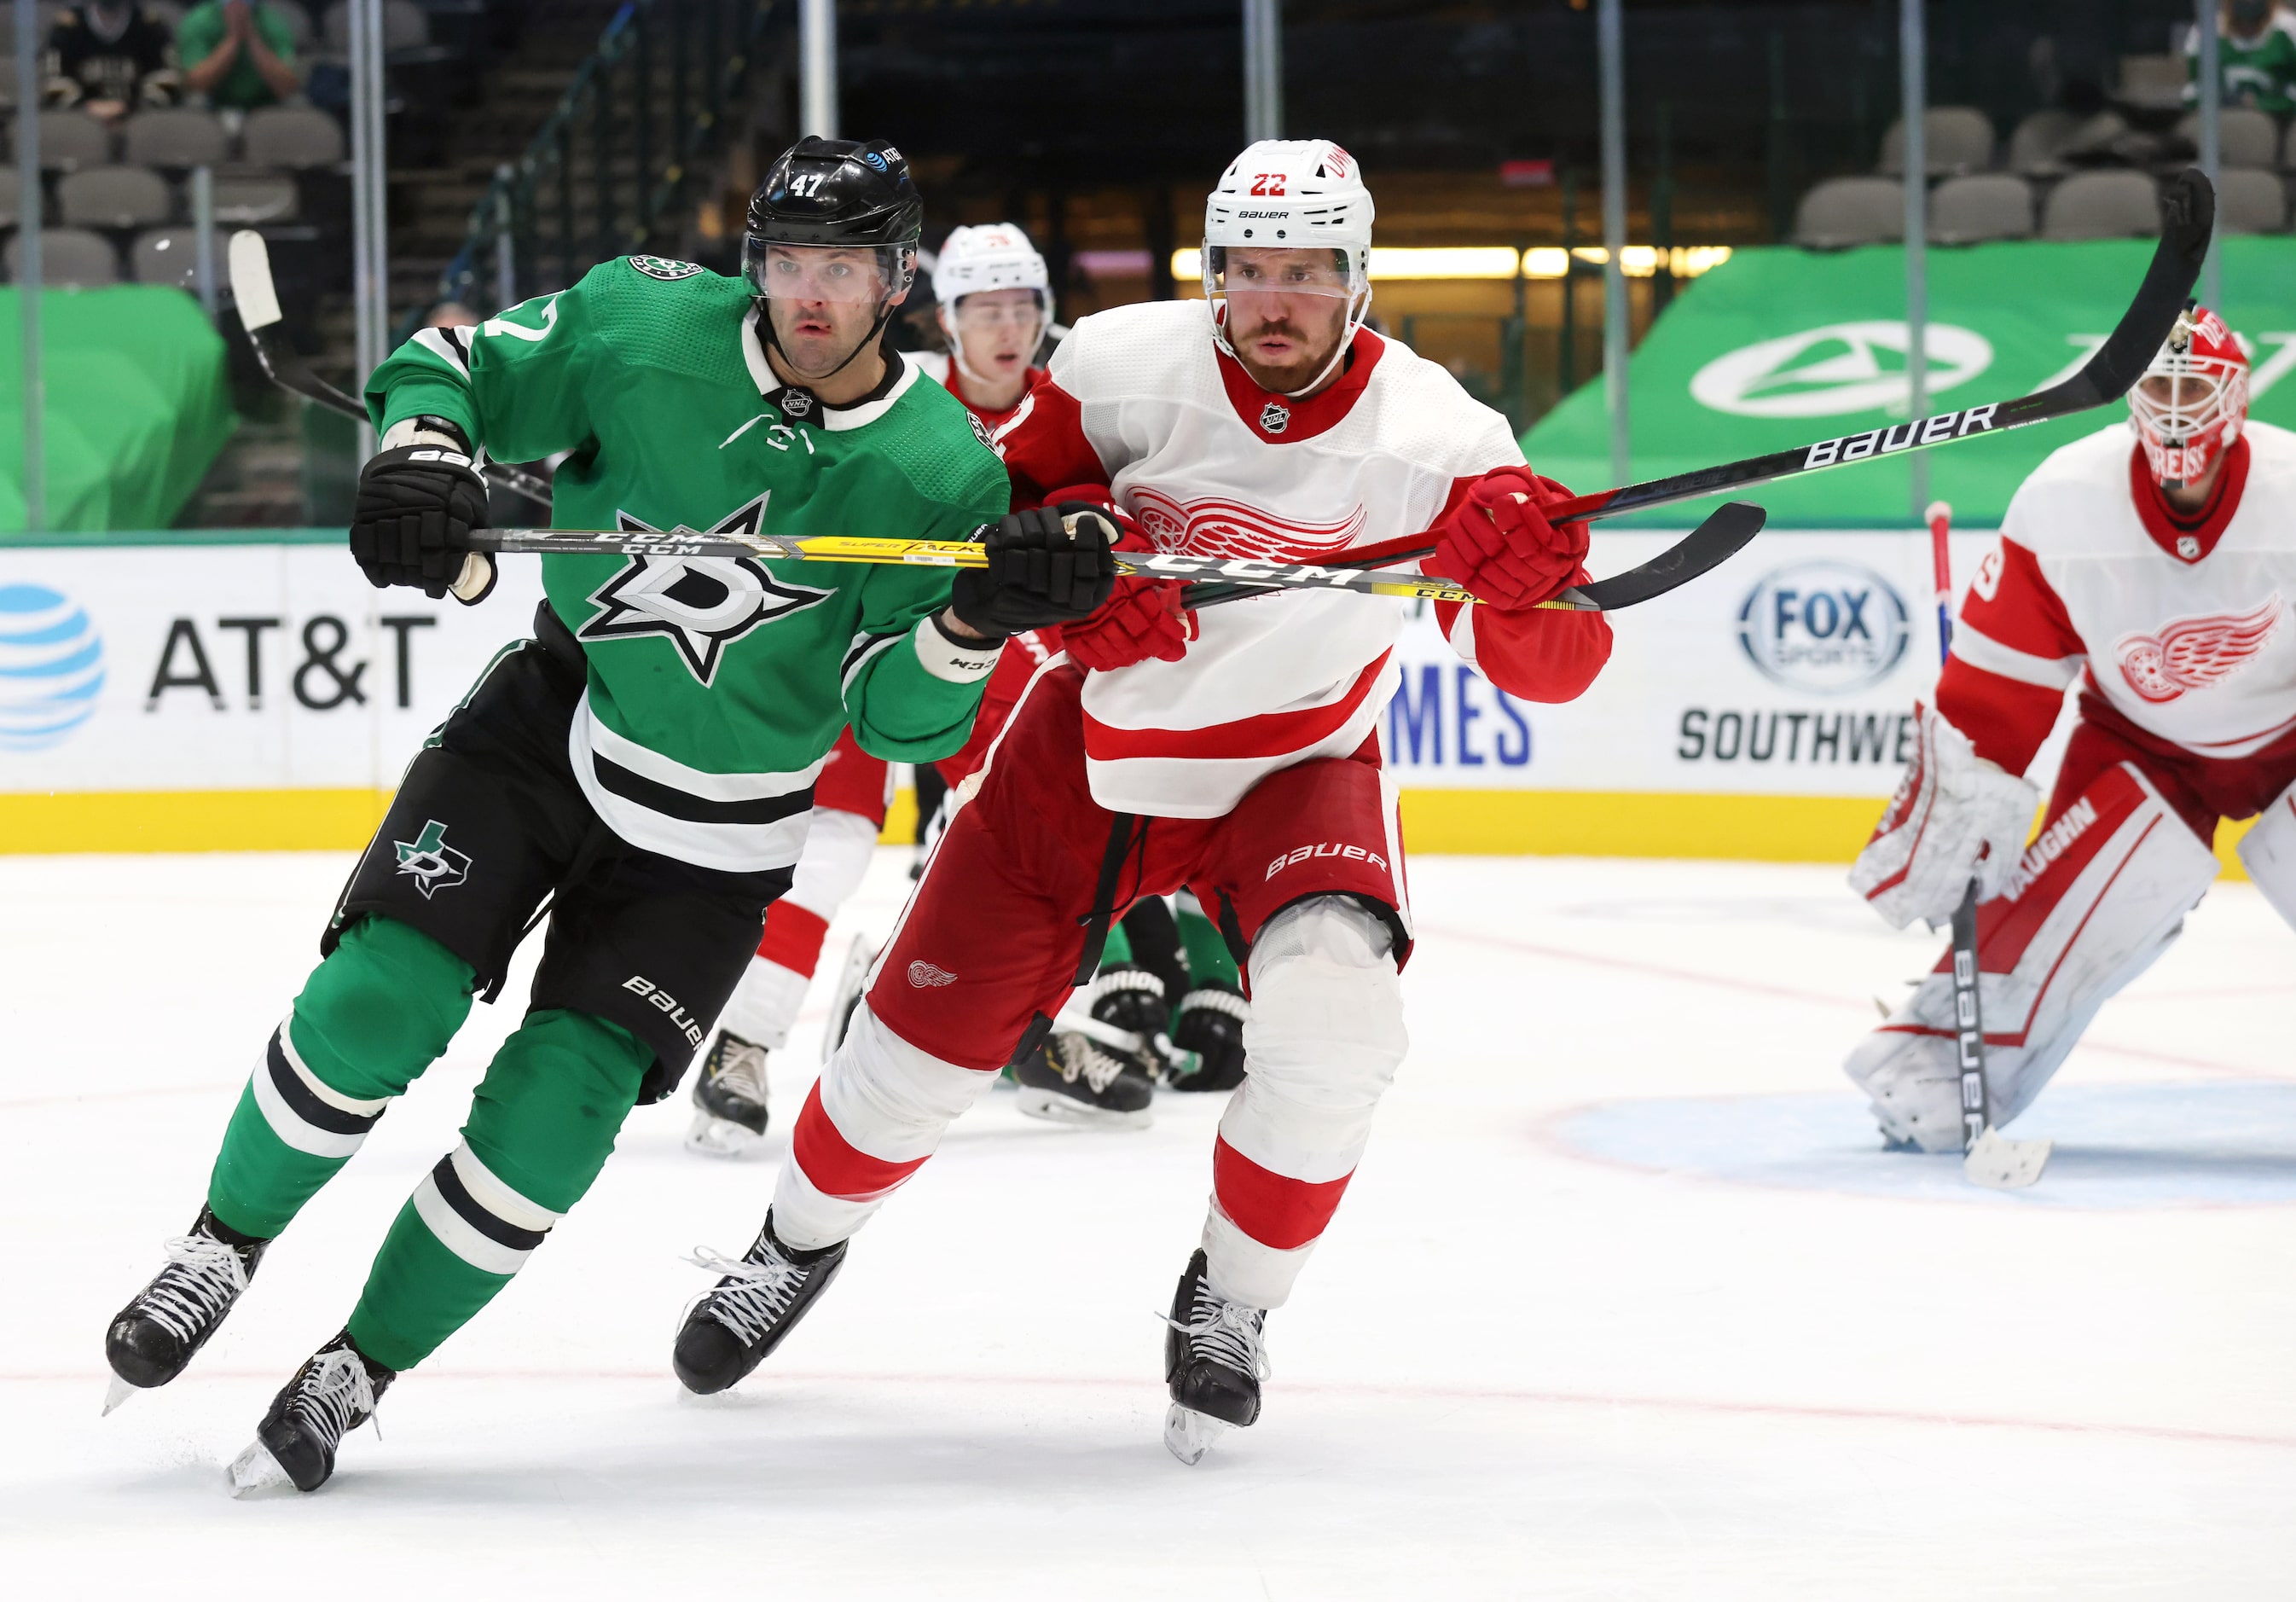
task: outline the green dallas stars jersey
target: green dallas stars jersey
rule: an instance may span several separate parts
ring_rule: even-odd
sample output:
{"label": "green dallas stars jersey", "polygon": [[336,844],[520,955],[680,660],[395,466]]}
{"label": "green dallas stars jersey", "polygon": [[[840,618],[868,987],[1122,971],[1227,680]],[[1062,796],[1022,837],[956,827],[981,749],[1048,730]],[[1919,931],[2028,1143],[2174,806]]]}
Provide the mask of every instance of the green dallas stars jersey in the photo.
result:
{"label": "green dallas stars jersey", "polygon": [[[2261,32],[2248,38],[2222,34],[2218,44],[2224,104],[2247,106],[2281,116],[2296,110],[2296,24],[2284,10],[2275,10]],[[2199,42],[2194,30],[2187,28],[2185,44],[2188,85],[2185,96],[2188,103],[2197,103]]]}
{"label": "green dallas stars jersey", "polygon": [[[569,291],[526,302],[474,328],[422,331],[373,372],[365,398],[378,428],[423,414],[452,418],[496,458],[520,462],[571,450],[554,478],[556,526],[957,538],[1009,509],[1005,473],[963,405],[901,357],[877,393],[848,407],[806,407],[802,423],[783,416],[747,285],[690,264],[639,256],[601,264]],[[590,685],[570,742],[575,775],[601,817],[633,844],[706,866],[743,872],[792,864],[802,845],[811,787],[840,727],[849,723],[864,750],[890,760],[931,761],[962,747],[996,653],[955,653],[929,620],[947,604],[949,570],[759,559],[555,555],[542,557],[548,603],[588,653]]]}

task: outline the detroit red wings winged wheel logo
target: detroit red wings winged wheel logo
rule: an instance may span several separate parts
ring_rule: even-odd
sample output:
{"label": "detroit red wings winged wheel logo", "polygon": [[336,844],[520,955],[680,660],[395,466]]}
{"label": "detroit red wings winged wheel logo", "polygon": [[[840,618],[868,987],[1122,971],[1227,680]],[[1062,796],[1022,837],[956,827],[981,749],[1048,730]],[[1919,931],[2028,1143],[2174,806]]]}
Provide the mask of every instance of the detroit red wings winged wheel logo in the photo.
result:
{"label": "detroit red wings winged wheel logo", "polygon": [[1293,522],[1238,501],[1207,497],[1182,502],[1147,486],[1135,485],[1128,490],[1136,520],[1160,552],[1249,557],[1262,560],[1315,561],[1353,544],[1366,522],[1366,513],[1360,505],[1341,520],[1330,522]]}
{"label": "detroit red wings winged wheel logo", "polygon": [[2114,651],[2126,683],[2147,702],[2163,703],[2228,678],[2254,658],[2278,633],[2287,612],[2283,598],[2276,592],[2253,611],[2237,615],[2219,614],[2174,619],[2156,635],[2129,634],[2116,643]]}

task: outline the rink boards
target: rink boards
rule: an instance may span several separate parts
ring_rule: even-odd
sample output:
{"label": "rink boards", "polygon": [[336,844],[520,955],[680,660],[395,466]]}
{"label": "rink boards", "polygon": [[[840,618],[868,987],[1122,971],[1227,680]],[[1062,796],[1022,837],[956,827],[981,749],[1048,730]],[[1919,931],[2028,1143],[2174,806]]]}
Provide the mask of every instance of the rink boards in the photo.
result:
{"label": "rink boards", "polygon": [[[406,761],[498,649],[524,634],[541,590],[537,563],[508,562],[496,594],[479,609],[368,586],[331,530],[242,535],[114,536],[0,548],[0,850],[22,852],[343,848],[365,841]],[[1706,579],[1616,617],[1613,659],[1587,694],[1565,706],[1532,705],[1504,694],[1458,660],[1424,609],[1407,616],[1395,653],[1399,683],[1382,725],[1411,844],[1420,851],[1847,860],[1864,841],[1909,751],[1912,706],[1935,682],[1936,648],[1925,532],[1773,532]],[[1597,534],[1592,566],[1598,576],[1647,560],[1677,535],[1636,531]],[[1973,573],[1988,533],[1956,534],[1956,571]],[[2032,775],[2046,789],[2057,753],[2053,741]],[[906,803],[888,828],[905,831]]]}

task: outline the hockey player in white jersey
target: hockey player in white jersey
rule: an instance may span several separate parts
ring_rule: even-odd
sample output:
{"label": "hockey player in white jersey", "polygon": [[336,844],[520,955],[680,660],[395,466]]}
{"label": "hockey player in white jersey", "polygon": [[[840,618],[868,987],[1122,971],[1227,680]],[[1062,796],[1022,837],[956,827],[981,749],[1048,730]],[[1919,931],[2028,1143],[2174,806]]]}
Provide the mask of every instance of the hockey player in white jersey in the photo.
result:
{"label": "hockey player in white jersey", "polygon": [[[2219,820],[2263,816],[2239,846],[2248,873],[2280,914],[2296,925],[2296,434],[2246,419],[2247,361],[2214,313],[2189,313],[2130,395],[2130,426],[2115,425],[2054,452],[2019,489],[1964,600],[1933,709],[1920,709],[1917,757],[1852,873],[1851,884],[1896,926],[1948,920],[1973,872],[1980,879],[1978,944],[1987,1089],[1995,1122],[2005,1123],[2034,1101],[2103,1001],[2142,973],[2173,941],[2218,873],[2210,846]],[[1963,1138],[1950,954],[1847,1060],[1892,1147],[1959,1152]],[[2038,837],[2026,846],[2038,793],[2022,777],[2078,680],[2079,713]]]}
{"label": "hockey player in white jersey", "polygon": [[[714,1032],[691,1092],[695,1109],[685,1146],[702,1155],[739,1158],[758,1151],[770,1120],[767,1068],[772,1053],[784,1048],[819,962],[829,924],[862,883],[885,822],[892,785],[888,764],[859,749],[849,730],[833,746],[817,783],[808,835],[790,891],[769,912],[758,949]],[[1018,225],[1000,223],[954,228],[940,248],[933,275],[937,317],[950,351],[906,357],[964,403],[986,431],[1007,422],[1043,369],[1029,365],[1048,327],[1053,301],[1046,264]],[[1006,642],[965,749],[935,766],[952,788],[977,766],[1032,671],[1048,653],[1024,634]],[[1098,1086],[1050,1077],[1048,1092],[1102,1105],[1078,1107],[1082,1118],[1115,1113],[1144,1118],[1152,1089],[1144,1071],[1120,1063],[1111,1082]]]}
{"label": "hockey player in white jersey", "polygon": [[[1193,1463],[1218,1431],[1259,1417],[1266,1311],[1283,1304],[1365,1148],[1374,1109],[1406,1054],[1398,973],[1413,941],[1393,794],[1377,735],[1403,610],[1369,596],[1293,591],[1184,613],[1175,587],[1129,579],[1100,613],[1061,633],[1066,654],[1038,671],[931,860],[840,1047],[800,1115],[758,1240],[690,1313],[673,1355],[682,1382],[703,1393],[735,1384],[780,1341],[840,1269],[850,1236],[932,1153],[943,1131],[1094,971],[1107,923],[1139,898],[1191,887],[1242,961],[1250,997],[1245,1080],[1226,1109],[1210,1161],[1211,1205],[1175,1296],[1167,1345],[1168,1445]],[[1365,328],[1373,200],[1345,151],[1315,139],[1250,145],[1208,198],[1202,300],[1136,304],[1080,319],[999,440],[1020,505],[1100,497],[1160,549],[1323,561],[1432,529],[1425,570],[1459,581],[1488,604],[1438,606],[1452,646],[1515,697],[1557,702],[1580,694],[1609,657],[1611,630],[1600,613],[1534,608],[1583,575],[1584,528],[1551,526],[1539,508],[1561,489],[1529,472],[1504,417],[1472,400],[1444,369]]]}

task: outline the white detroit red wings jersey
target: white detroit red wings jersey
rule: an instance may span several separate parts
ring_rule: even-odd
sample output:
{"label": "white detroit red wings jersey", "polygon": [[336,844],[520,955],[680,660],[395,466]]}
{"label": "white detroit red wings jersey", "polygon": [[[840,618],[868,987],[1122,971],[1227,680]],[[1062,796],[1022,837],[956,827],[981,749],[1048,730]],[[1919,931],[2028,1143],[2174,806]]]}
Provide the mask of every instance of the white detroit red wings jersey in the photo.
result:
{"label": "white detroit red wings jersey", "polygon": [[[1052,358],[1048,374],[996,437],[1014,481],[1015,505],[1031,505],[1064,488],[1105,484],[1160,549],[1318,562],[1430,528],[1481,472],[1524,461],[1503,417],[1469,398],[1447,371],[1366,329],[1357,333],[1345,373],[1325,391],[1297,402],[1268,394],[1214,343],[1207,303],[1184,300],[1130,305],[1082,318]],[[1088,677],[1082,696],[1087,768],[1094,799],[1111,810],[1164,817],[1220,817],[1265,775],[1300,761],[1352,754],[1371,736],[1397,677],[1389,659],[1405,617],[1404,603],[1341,593],[1290,592],[1201,610],[1198,634],[1178,662],[1152,660]],[[1501,687],[1526,700],[1563,701],[1580,694],[1607,657],[1611,633],[1600,614],[1554,611],[1501,614],[1445,604],[1441,620],[1455,648]]]}
{"label": "white detroit red wings jersey", "polygon": [[2172,522],[2125,426],[2112,427],[2055,451],[2018,490],[1964,604],[1939,707],[1993,760],[2021,772],[2048,732],[2064,688],[2085,672],[2085,686],[2139,729],[2201,758],[2249,757],[2296,728],[2296,433],[2251,421],[2226,460],[2212,504],[2199,519]]}

